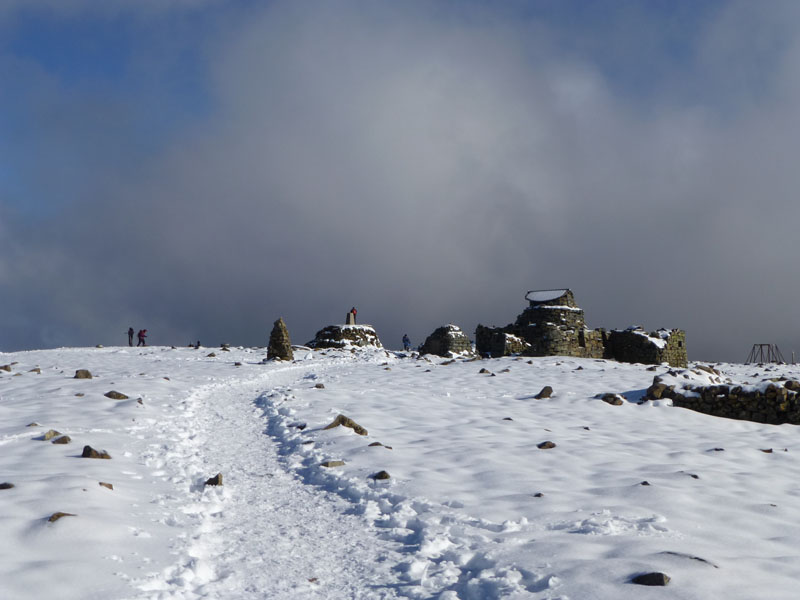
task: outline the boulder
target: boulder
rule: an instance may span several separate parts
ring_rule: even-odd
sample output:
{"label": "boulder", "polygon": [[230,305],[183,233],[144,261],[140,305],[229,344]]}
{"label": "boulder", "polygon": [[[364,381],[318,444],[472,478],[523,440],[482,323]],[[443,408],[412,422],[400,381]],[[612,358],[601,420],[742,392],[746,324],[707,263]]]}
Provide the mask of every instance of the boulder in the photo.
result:
{"label": "boulder", "polygon": [[12,366],[7,364],[5,365],[0,366],[0,370],[6,371],[7,372],[11,372],[12,368],[10,367]]}
{"label": "boulder", "polygon": [[267,359],[285,360],[289,361],[293,360],[293,352],[289,335],[288,330],[282,318],[275,321],[270,335],[267,355]]}
{"label": "boulder", "polygon": [[16,486],[12,483],[8,482],[2,482],[4,483],[0,483],[0,490],[12,489]]}
{"label": "boulder", "polygon": [[112,490],[114,489],[112,484],[111,483],[103,482],[99,482],[99,485],[106,488],[110,490]]}
{"label": "boulder", "polygon": [[80,369],[75,372],[75,374],[74,378],[77,379],[92,379],[93,377],[90,371],[86,369]]}
{"label": "boulder", "polygon": [[382,470],[370,476],[374,480],[386,480],[390,479],[390,475],[387,471],[383,470]]}
{"label": "boulder", "polygon": [[320,463],[322,467],[331,468],[337,467],[346,465],[345,464],[345,462],[341,460],[331,460]]}
{"label": "boulder", "polygon": [[205,481],[204,485],[217,486],[223,486],[223,477],[221,473],[219,473],[213,477],[212,477]]}
{"label": "boulder", "polygon": [[473,356],[474,354],[470,340],[459,327],[453,324],[449,324],[438,328],[431,334],[426,339],[419,349],[419,354],[431,354],[448,358],[456,356]]}
{"label": "boulder", "polygon": [[366,429],[359,425],[351,419],[340,413],[331,423],[322,429],[326,430],[341,426],[351,428],[356,433],[360,435],[366,435],[369,433]]}
{"label": "boulder", "polygon": [[605,393],[594,396],[611,405],[618,406],[623,405],[625,397],[619,394],[613,393]]}
{"label": "boulder", "polygon": [[128,396],[119,392],[115,391],[112,390],[104,394],[104,396],[111,399],[120,400],[124,400],[129,398]]}
{"label": "boulder", "polygon": [[56,430],[51,429],[44,433],[40,439],[44,441],[48,441],[52,439],[62,435],[61,433]]}
{"label": "boulder", "polygon": [[555,443],[551,441],[544,441],[544,442],[537,444],[537,448],[542,449],[551,449],[556,447]]}
{"label": "boulder", "polygon": [[91,446],[87,445],[83,447],[82,458],[105,459],[109,459],[112,457],[104,450],[100,451],[93,449]]}
{"label": "boulder", "polygon": [[648,586],[665,586],[670,582],[671,578],[666,574],[659,572],[653,572],[637,575],[631,579],[631,583]]}
{"label": "boulder", "polygon": [[58,520],[63,517],[76,516],[75,514],[62,512],[59,511],[54,513],[48,518],[48,522],[54,522]]}
{"label": "boulder", "polygon": [[536,399],[546,399],[551,397],[553,390],[551,386],[544,386],[538,394],[533,397]]}
{"label": "boulder", "polygon": [[50,443],[62,445],[71,443],[71,438],[67,435],[63,435],[63,436],[56,438]]}

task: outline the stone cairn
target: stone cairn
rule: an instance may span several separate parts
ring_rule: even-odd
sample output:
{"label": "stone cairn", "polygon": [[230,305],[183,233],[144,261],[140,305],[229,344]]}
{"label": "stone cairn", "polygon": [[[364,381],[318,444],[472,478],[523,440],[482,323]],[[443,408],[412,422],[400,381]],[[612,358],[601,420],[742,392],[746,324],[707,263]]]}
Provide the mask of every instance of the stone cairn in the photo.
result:
{"label": "stone cairn", "polygon": [[286,325],[281,317],[273,323],[274,324],[269,341],[267,359],[293,360],[293,353],[289,334]]}

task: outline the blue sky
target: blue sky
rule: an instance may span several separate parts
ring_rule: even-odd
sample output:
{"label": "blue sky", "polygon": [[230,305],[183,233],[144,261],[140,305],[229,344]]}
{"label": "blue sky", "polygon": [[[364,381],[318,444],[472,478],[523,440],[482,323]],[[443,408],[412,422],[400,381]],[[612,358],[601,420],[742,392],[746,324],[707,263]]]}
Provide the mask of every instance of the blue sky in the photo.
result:
{"label": "blue sky", "polygon": [[[0,290],[6,304],[0,326],[0,349],[113,342],[117,331],[147,326],[164,344],[200,339],[257,344],[280,315],[303,341],[354,304],[392,341],[408,332],[416,342],[445,322],[454,321],[470,332],[477,323],[506,324],[521,310],[528,289],[569,286],[594,327],[684,327],[698,358],[739,358],[757,340],[792,346],[796,334],[788,328],[796,285],[786,281],[793,268],[796,171],[800,8],[793,2],[706,1],[342,2],[131,0],[9,0],[0,7]],[[754,232],[769,232],[769,244],[745,244]],[[757,291],[781,290],[768,307]]]}

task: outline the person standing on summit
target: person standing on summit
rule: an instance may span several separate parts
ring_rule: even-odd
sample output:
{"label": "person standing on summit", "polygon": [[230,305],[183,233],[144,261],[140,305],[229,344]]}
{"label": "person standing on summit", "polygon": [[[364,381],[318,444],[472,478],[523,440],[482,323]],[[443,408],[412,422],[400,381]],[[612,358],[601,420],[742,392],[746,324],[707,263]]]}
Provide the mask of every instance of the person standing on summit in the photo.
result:
{"label": "person standing on summit", "polygon": [[137,347],[140,346],[146,346],[145,340],[147,331],[148,330],[144,329],[139,331],[137,335],[138,339]]}
{"label": "person standing on summit", "polygon": [[352,307],[350,311],[351,315],[352,313],[352,318],[353,324],[356,324],[356,319],[357,311],[355,307]]}
{"label": "person standing on summit", "polygon": [[128,340],[129,346],[133,346],[132,341],[133,343],[134,329],[131,327],[129,327],[128,332]]}

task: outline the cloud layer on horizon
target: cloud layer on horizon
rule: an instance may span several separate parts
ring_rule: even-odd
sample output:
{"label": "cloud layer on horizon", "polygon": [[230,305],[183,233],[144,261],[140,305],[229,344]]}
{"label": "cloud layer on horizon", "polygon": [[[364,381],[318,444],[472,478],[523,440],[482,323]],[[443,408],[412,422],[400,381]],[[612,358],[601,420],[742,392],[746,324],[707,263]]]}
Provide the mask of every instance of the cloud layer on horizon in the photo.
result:
{"label": "cloud layer on horizon", "polygon": [[[159,115],[159,83],[128,96],[93,82],[67,82],[26,59],[0,54],[0,73],[19,81],[19,92],[0,96],[22,123],[0,154],[22,153],[21,172],[0,176],[10,192],[0,198],[0,293],[4,299],[0,349],[118,342],[129,325],[149,328],[155,343],[264,343],[273,319],[285,317],[295,342],[304,342],[355,304],[391,348],[406,330],[416,342],[446,321],[462,325],[469,333],[477,323],[506,324],[523,308],[523,293],[532,288],[571,286],[591,326],[685,327],[691,358],[743,360],[753,342],[776,342],[789,353],[795,338],[790,300],[800,289],[792,277],[794,227],[800,208],[792,196],[800,177],[792,164],[797,146],[800,45],[789,23],[797,23],[799,10],[787,2],[756,12],[745,2],[725,4],[687,42],[688,59],[655,54],[639,58],[642,68],[652,62],[657,80],[642,72],[640,82],[615,72],[613,59],[593,55],[609,29],[577,44],[564,26],[474,4],[463,10],[430,8],[428,4],[358,3],[277,3],[248,10],[207,39],[185,41],[202,49],[208,109],[176,126],[153,147],[146,126],[178,112],[171,97]],[[660,16],[620,12],[627,24],[658,30]],[[8,199],[16,188],[36,195],[41,207],[32,211]],[[139,72],[159,58],[143,50]],[[643,33],[632,30],[631,51]]]}

